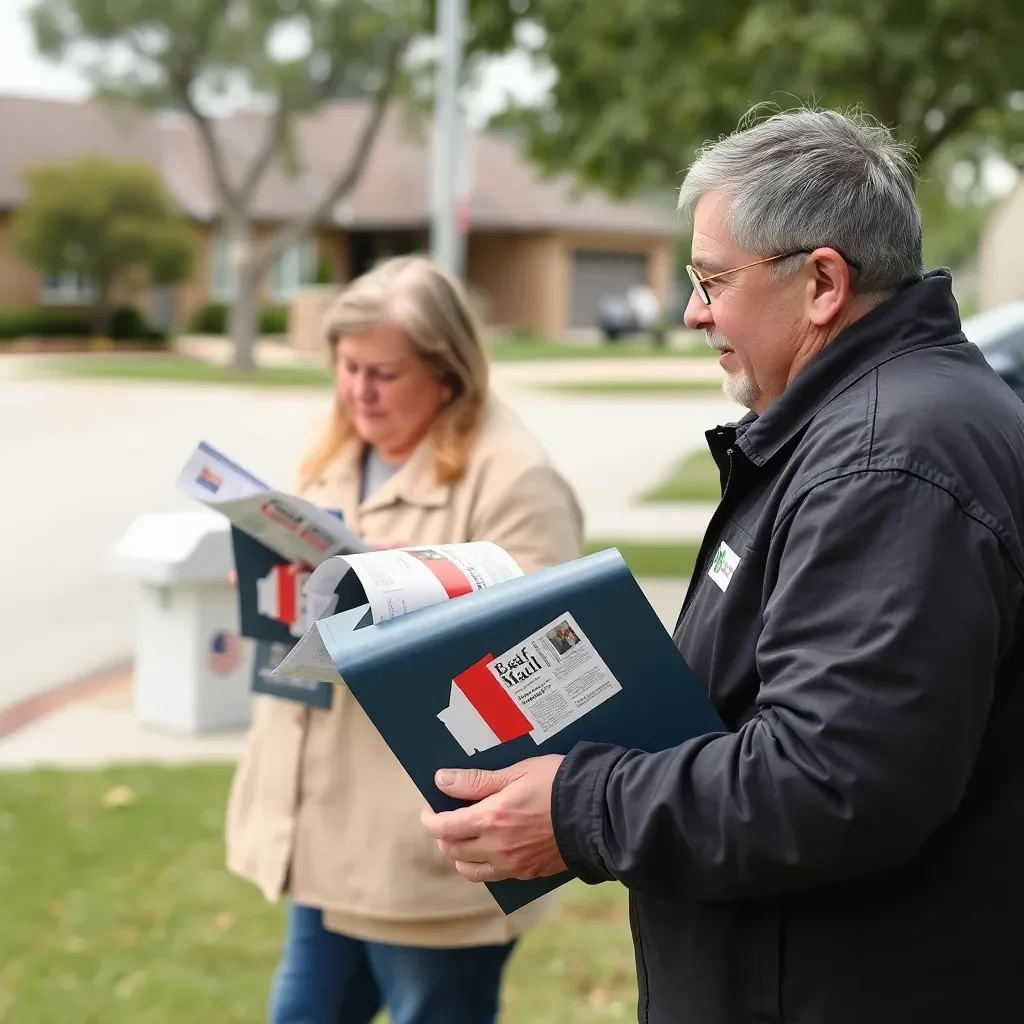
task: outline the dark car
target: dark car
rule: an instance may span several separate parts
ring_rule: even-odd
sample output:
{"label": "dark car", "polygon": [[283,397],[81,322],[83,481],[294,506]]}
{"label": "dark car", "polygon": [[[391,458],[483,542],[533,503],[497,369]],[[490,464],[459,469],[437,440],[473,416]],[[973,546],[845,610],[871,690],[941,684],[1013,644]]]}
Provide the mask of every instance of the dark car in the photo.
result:
{"label": "dark car", "polygon": [[1024,301],[1014,301],[983,312],[964,321],[961,327],[967,339],[979,347],[990,365],[1020,398],[1024,399]]}

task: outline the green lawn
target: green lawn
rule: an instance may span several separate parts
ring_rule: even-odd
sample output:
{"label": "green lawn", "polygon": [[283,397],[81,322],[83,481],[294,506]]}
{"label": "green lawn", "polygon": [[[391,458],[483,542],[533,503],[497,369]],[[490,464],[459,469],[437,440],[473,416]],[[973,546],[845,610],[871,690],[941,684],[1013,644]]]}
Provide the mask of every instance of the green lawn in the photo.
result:
{"label": "green lawn", "polygon": [[606,396],[639,397],[647,395],[667,395],[720,394],[722,387],[720,381],[704,379],[674,380],[602,381],[572,382],[544,385],[542,389],[556,393]]}
{"label": "green lawn", "polygon": [[694,343],[685,347],[673,348],[658,348],[645,341],[628,341],[611,344],[569,344],[541,338],[502,338],[489,343],[488,350],[492,359],[500,362],[550,360],[665,358],[688,358],[719,355],[696,336]]}
{"label": "green lawn", "polygon": [[70,355],[46,359],[41,368],[43,374],[87,378],[223,384],[241,384],[255,386],[286,387],[327,386],[333,377],[326,369],[303,367],[271,367],[245,372],[171,354],[132,355],[124,354],[105,355],[99,354],[87,356]]}
{"label": "green lawn", "polygon": [[664,480],[643,496],[643,500],[648,502],[671,501],[700,501],[717,502],[721,495],[719,471],[709,452],[704,449],[699,449],[687,455],[678,461]]}
{"label": "green lawn", "polygon": [[660,578],[684,578],[690,575],[699,550],[699,542],[651,542],[598,538],[587,541],[586,552],[590,553],[613,547],[618,549],[635,577]]}
{"label": "green lawn", "polygon": [[[230,775],[228,766],[192,766],[181,768],[149,767],[74,773],[48,771],[0,774],[0,1024],[178,1024],[189,1019],[231,1024],[261,1024],[283,928],[283,907],[267,905],[253,888],[229,876],[223,868],[223,815]],[[509,966],[502,1024],[582,1024],[594,1021],[635,1019],[635,976],[623,889],[612,884],[590,889],[574,882],[544,924],[524,940]]]}

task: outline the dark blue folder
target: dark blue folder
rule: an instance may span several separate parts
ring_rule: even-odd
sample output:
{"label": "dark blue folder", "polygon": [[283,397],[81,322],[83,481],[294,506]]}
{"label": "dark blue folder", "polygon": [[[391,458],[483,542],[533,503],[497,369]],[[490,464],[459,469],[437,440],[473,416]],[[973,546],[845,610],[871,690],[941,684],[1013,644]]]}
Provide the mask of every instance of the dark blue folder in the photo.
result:
{"label": "dark blue folder", "polygon": [[[430,805],[438,813],[460,805],[434,787],[433,776],[440,767],[497,769],[545,753],[566,753],[579,741],[603,742],[652,752],[673,747],[695,736],[726,730],[703,688],[688,667],[617,550],[610,549],[373,625],[365,604],[318,621],[316,627],[340,675]],[[528,734],[468,756],[437,715],[448,706],[453,680],[483,658],[507,651],[568,611],[622,687],[620,691],[538,745]],[[530,881],[510,880],[487,885],[503,912],[510,913],[567,881],[568,875]]]}

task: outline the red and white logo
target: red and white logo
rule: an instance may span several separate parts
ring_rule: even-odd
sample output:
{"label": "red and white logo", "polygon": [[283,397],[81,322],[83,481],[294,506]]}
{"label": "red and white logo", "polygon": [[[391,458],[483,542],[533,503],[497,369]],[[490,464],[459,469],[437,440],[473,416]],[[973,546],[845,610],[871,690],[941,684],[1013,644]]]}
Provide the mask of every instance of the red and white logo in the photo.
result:
{"label": "red and white logo", "polygon": [[283,623],[289,627],[290,634],[301,638],[305,632],[306,612],[306,600],[303,588],[311,573],[289,564],[279,564],[271,569],[267,576],[257,581],[257,610],[263,616]]}
{"label": "red and white logo", "polygon": [[489,654],[453,679],[449,706],[436,716],[443,722],[468,756],[531,733],[534,727],[507,690],[488,668],[495,658]]}

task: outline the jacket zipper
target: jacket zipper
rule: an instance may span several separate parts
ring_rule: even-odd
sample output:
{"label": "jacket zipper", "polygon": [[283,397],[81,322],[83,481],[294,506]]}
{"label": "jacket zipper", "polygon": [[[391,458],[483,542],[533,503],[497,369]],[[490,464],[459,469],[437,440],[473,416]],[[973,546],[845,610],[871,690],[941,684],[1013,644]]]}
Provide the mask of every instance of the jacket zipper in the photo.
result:
{"label": "jacket zipper", "polygon": [[643,995],[643,1005],[640,1017],[641,1024],[649,1024],[650,990],[647,967],[644,953],[643,942],[638,913],[635,906],[635,897],[630,893],[629,902],[629,912],[636,939],[636,950],[639,961]]}
{"label": "jacket zipper", "polygon": [[734,462],[734,449],[731,445],[727,450],[728,468],[722,498],[710,522],[699,550],[690,584],[674,629],[677,630],[697,593],[708,565],[710,554],[710,547],[717,538],[723,521],[727,518],[730,508],[727,503],[729,488],[733,476]]}

